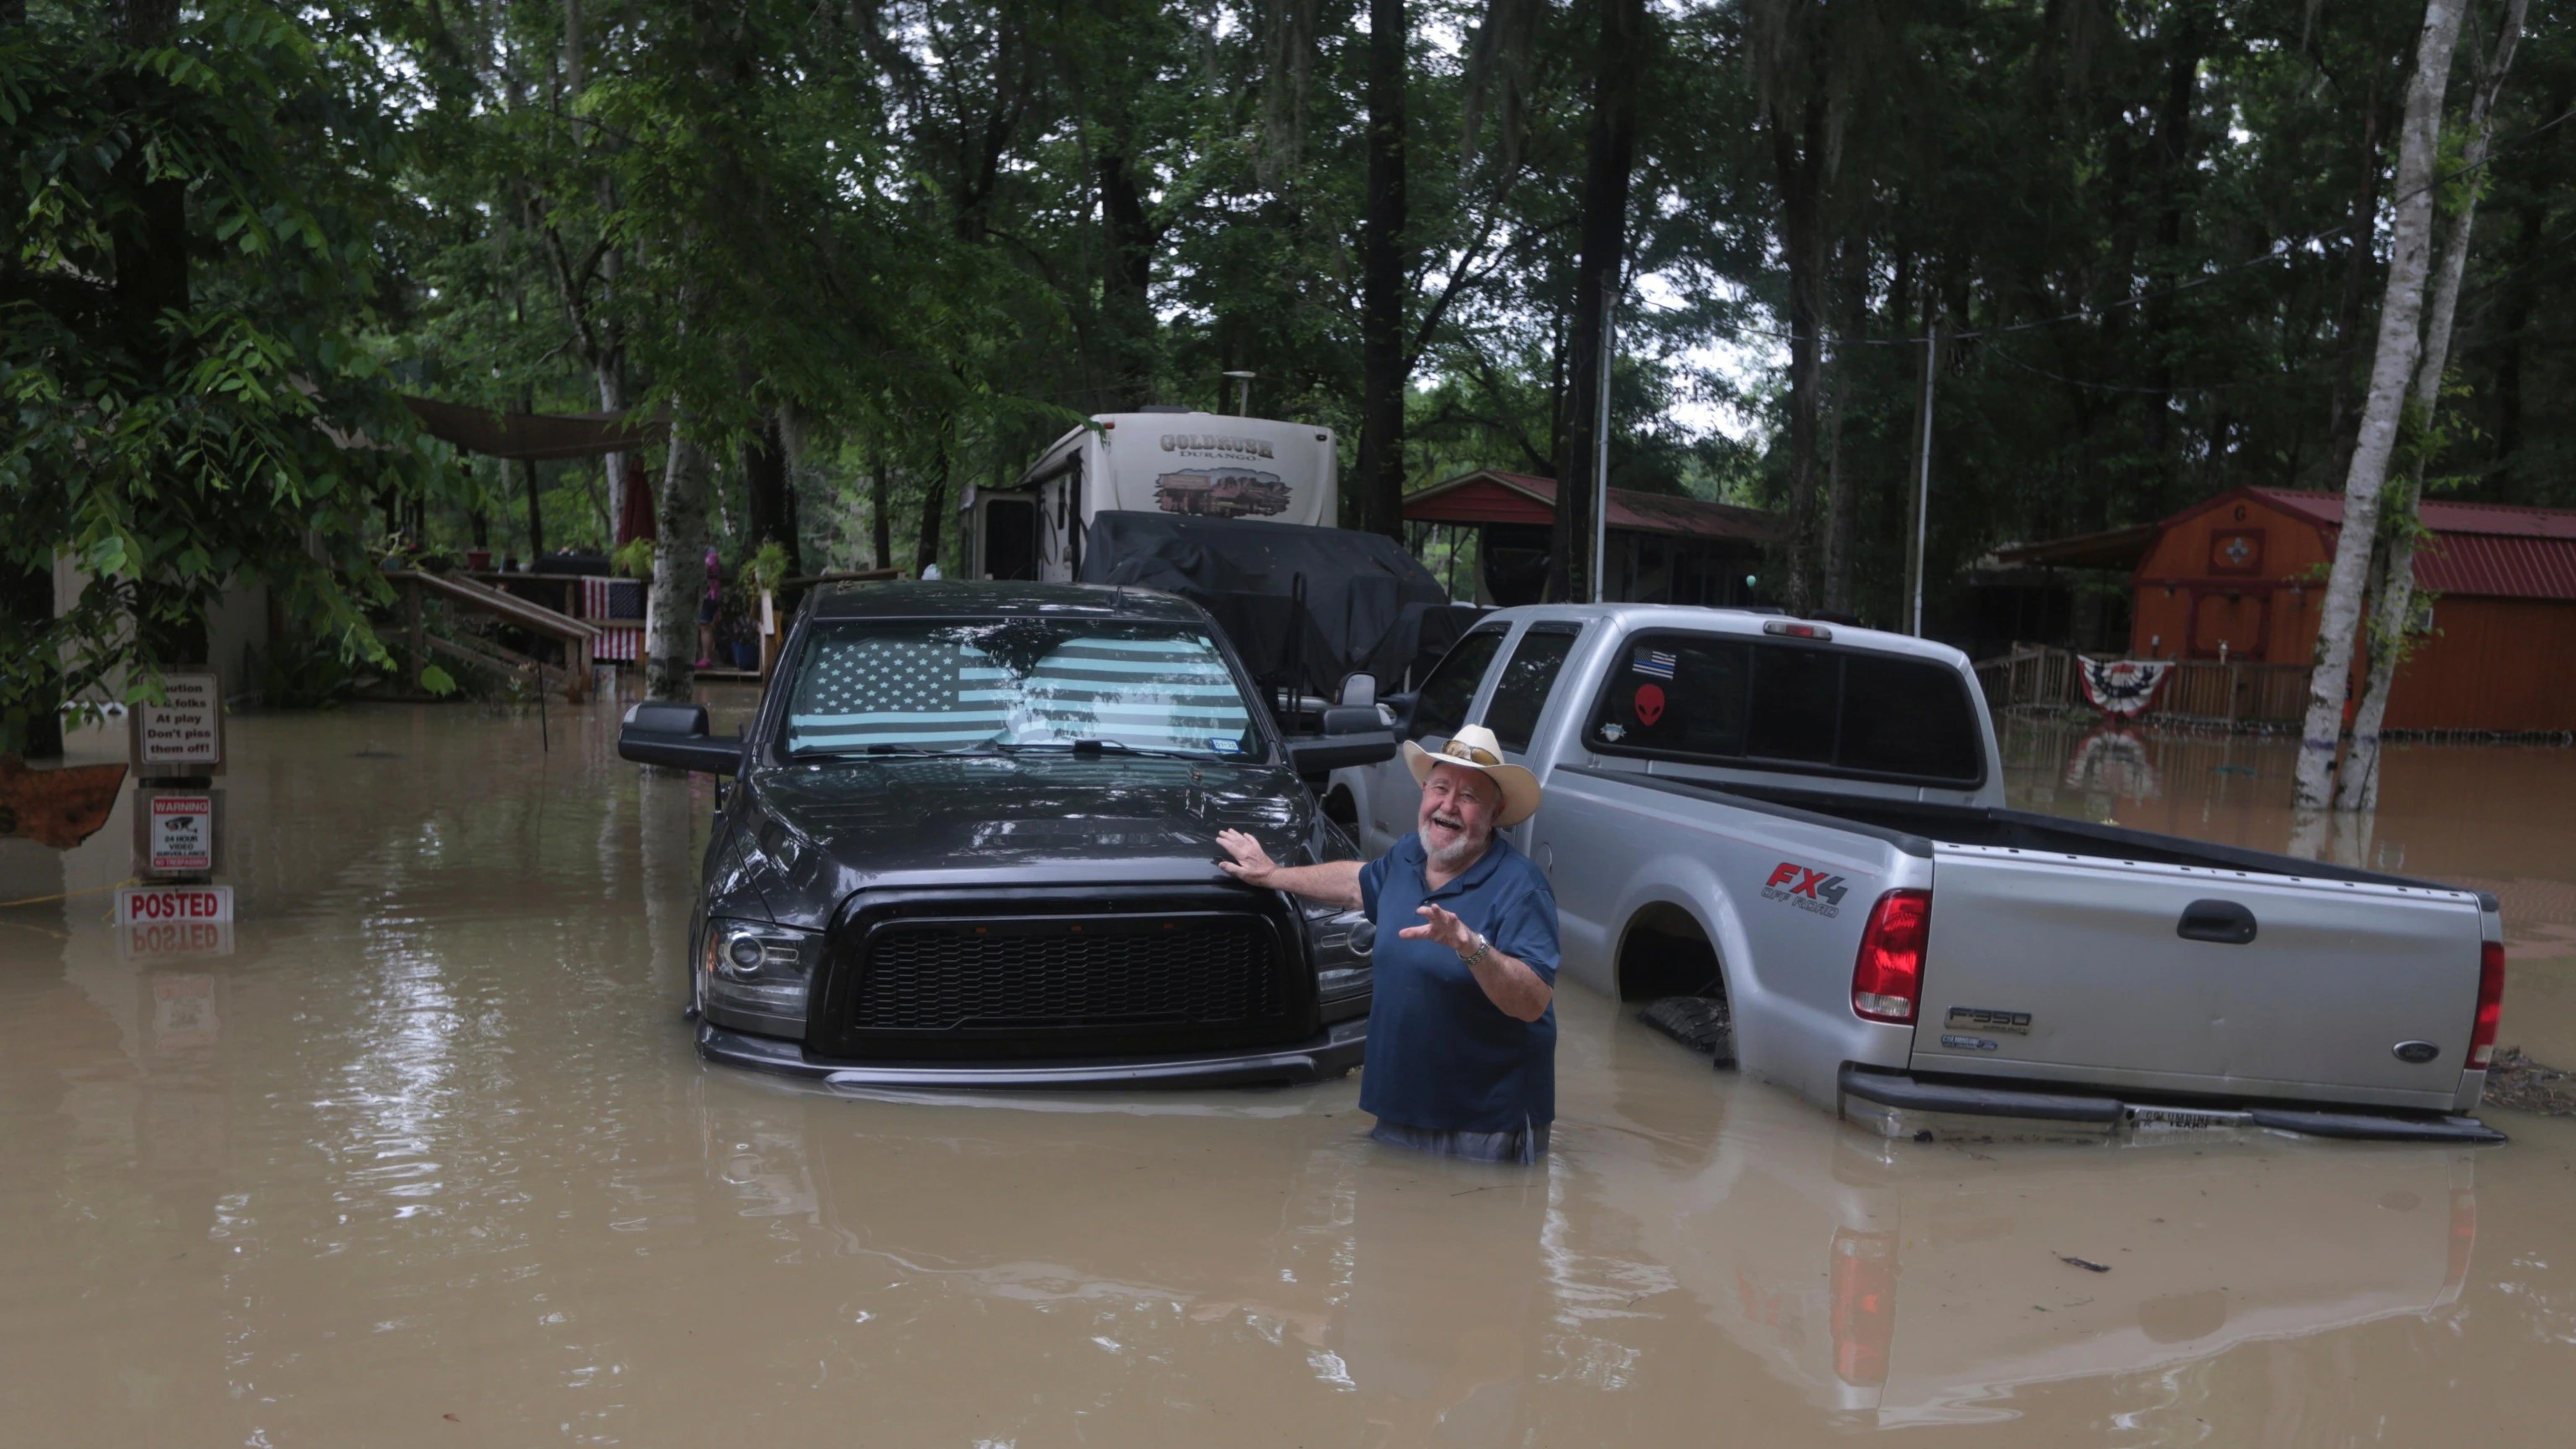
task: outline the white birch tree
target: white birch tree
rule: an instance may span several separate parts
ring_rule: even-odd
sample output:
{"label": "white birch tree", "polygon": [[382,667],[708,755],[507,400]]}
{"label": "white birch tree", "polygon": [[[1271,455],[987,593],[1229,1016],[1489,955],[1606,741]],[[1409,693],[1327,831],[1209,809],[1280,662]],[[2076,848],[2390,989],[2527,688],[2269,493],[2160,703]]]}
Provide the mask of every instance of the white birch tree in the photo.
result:
{"label": "white birch tree", "polygon": [[648,605],[646,693],[652,700],[688,701],[694,693],[694,661],[698,656],[697,607],[707,585],[704,553],[708,540],[709,457],[703,447],[684,433],[682,421],[674,419],[664,480],[658,501],[658,527]]}
{"label": "white birch tree", "polygon": [[2430,260],[2434,200],[2432,183],[2444,96],[2467,0],[2428,0],[2402,124],[2391,224],[2391,253],[2370,380],[2345,487],[2343,521],[2323,601],[2294,788],[2294,805],[2314,809],[2330,804],[2352,662],[2379,523],[2381,495],[2421,349],[2422,308]]}
{"label": "white birch tree", "polygon": [[[2369,611],[2369,658],[2364,693],[2355,714],[2352,744],[2338,781],[2336,808],[2365,811],[2377,805],[2380,734],[2414,604],[2413,559],[2418,540],[2425,462],[2419,451],[2403,484],[2391,489],[2385,499]],[[2412,396],[2419,417],[2429,426],[2440,406],[2440,396],[2494,125],[2493,107],[2515,53],[2529,0],[2508,0],[2491,54],[2480,70],[2467,113],[2461,162],[2462,194],[2441,248]]]}

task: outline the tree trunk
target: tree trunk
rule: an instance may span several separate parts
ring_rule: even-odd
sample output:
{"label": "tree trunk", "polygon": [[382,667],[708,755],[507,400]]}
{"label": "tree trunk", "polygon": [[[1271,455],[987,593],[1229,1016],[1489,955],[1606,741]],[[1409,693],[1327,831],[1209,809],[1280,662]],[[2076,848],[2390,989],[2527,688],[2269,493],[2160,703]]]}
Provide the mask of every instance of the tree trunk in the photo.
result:
{"label": "tree trunk", "polygon": [[1369,0],[1366,96],[1368,110],[1366,188],[1362,262],[1362,392],[1355,495],[1359,528],[1402,540],[1404,410],[1407,390],[1405,332],[1407,259],[1403,238],[1407,220],[1405,103],[1409,18],[1404,0]]}
{"label": "tree trunk", "polygon": [[763,419],[759,430],[741,447],[740,464],[746,480],[747,504],[746,535],[749,548],[756,552],[763,544],[776,543],[785,550],[788,575],[801,575],[804,571],[797,535],[795,494],[778,415],[774,411]]}
{"label": "tree trunk", "polygon": [[535,560],[542,556],[545,550],[538,465],[535,459],[520,459],[519,464],[523,479],[523,489],[526,500],[531,569],[535,570]]}
{"label": "tree trunk", "polygon": [[1824,265],[1821,208],[1827,138],[1824,92],[1821,85],[1811,87],[1794,122],[1780,103],[1765,109],[1781,204],[1781,244],[1789,280],[1790,360],[1787,575],[1781,601],[1793,615],[1807,613],[1817,598],[1817,492]]}
{"label": "tree trunk", "polygon": [[891,528],[891,482],[883,451],[877,451],[872,458],[870,487],[872,519],[873,567],[883,569],[892,567]]}
{"label": "tree trunk", "polygon": [[[2339,782],[2336,805],[2341,810],[2375,809],[2378,793],[2379,738],[2395,673],[2404,659],[2413,603],[2413,558],[2421,532],[2419,513],[2427,459],[2423,448],[2416,448],[2406,482],[2391,489],[2385,502],[2369,619],[2369,657],[2364,694],[2355,715],[2352,745]],[[2440,396],[2475,219],[2478,188],[2473,182],[2444,238],[2439,269],[2432,283],[2421,356],[2412,390],[2418,427],[2431,429],[2441,404]],[[2484,165],[2491,149],[2494,101],[2512,61],[2529,0],[2508,0],[2492,53],[2480,70],[2466,120],[2467,138],[2460,160],[2461,171],[2475,177]]]}
{"label": "tree trunk", "polygon": [[1155,239],[1126,149],[1132,142],[1132,124],[1119,124],[1110,145],[1097,155],[1094,166],[1108,235],[1104,296],[1113,366],[1112,397],[1104,400],[1106,409],[1121,410],[1153,402],[1152,340],[1157,324],[1149,302]]}
{"label": "tree trunk", "polygon": [[[127,203],[106,212],[114,274],[110,290],[123,344],[149,386],[174,365],[161,323],[166,312],[188,310],[192,296],[185,208],[187,183],[183,178],[150,176],[151,159],[142,147],[128,147],[110,170],[110,189]],[[204,663],[204,624],[201,604],[150,578],[140,578],[133,593],[135,651],[147,665]],[[125,0],[122,16],[124,45],[138,51],[164,45],[177,22],[177,0]],[[132,90],[122,101],[143,110],[167,104],[168,80],[151,67],[135,67],[118,85]],[[154,485],[178,496],[195,491],[171,458],[156,461]]]}
{"label": "tree trunk", "polygon": [[1599,435],[1610,378],[1605,331],[1624,273],[1627,214],[1634,158],[1640,72],[1644,57],[1644,0],[1600,0],[1600,25],[1594,59],[1593,108],[1579,224],[1581,245],[1573,305],[1571,376],[1557,454],[1559,487],[1554,512],[1548,597],[1587,602],[1593,597],[1592,552],[1602,441]]}
{"label": "tree trunk", "polygon": [[[657,534],[653,490],[635,454],[620,452],[607,455],[602,468],[608,485],[611,548]],[[622,345],[612,342],[599,358],[593,371],[602,410],[623,415],[631,403]],[[615,323],[602,323],[602,336],[610,335]],[[604,271],[614,254],[603,260]]]}
{"label": "tree trunk", "polygon": [[942,419],[939,429],[939,440],[932,477],[923,495],[916,543],[914,572],[916,577],[926,577],[930,568],[938,562],[951,468],[949,436],[950,420]]}
{"label": "tree trunk", "polygon": [[2307,708],[2294,784],[2294,804],[2315,809],[2329,804],[2363,594],[2379,523],[2380,497],[2420,350],[2419,326],[2431,248],[2432,180],[2444,92],[2466,0],[2429,0],[2402,124],[2391,233],[2391,254],[2372,374],[2345,487],[2344,514],[2322,606]]}
{"label": "tree trunk", "polygon": [[656,535],[648,611],[651,622],[647,640],[646,693],[651,700],[685,701],[692,697],[698,641],[696,615],[707,584],[704,554],[707,543],[709,468],[706,452],[674,422],[659,503],[660,532]]}
{"label": "tree trunk", "polygon": [[1835,360],[1827,430],[1827,482],[1828,526],[1825,538],[1823,597],[1826,610],[1847,615],[1853,613],[1852,580],[1854,554],[1857,546],[1858,470],[1847,466],[1844,451],[1845,422],[1854,368],[1861,354],[1867,319],[1867,238],[1853,235],[1845,240],[1841,287],[1845,314],[1842,345]]}

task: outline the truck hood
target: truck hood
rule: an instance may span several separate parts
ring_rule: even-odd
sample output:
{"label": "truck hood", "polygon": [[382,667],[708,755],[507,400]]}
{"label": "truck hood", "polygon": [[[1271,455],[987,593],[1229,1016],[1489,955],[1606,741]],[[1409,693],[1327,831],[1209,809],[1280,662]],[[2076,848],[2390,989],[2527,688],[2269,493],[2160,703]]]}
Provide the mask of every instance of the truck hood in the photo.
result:
{"label": "truck hood", "polygon": [[1283,862],[1352,853],[1347,841],[1321,817],[1306,786],[1286,766],[1152,759],[1025,755],[958,759],[888,759],[785,766],[761,771],[745,781],[744,854],[777,921],[818,927],[852,890],[889,885],[957,886],[1097,882],[1223,882],[1215,836],[1222,829],[1243,829]]}

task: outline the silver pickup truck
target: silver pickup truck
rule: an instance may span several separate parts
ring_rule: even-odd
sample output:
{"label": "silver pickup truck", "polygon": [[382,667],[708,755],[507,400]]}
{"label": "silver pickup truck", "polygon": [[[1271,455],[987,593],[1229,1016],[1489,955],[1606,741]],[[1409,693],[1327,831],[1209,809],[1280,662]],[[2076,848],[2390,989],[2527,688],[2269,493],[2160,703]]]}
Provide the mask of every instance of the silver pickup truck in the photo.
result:
{"label": "silver pickup truck", "polygon": [[[1748,611],[1604,604],[1507,608],[1477,624],[1414,693],[1382,700],[1404,738],[1438,737],[1480,720],[1545,784],[1545,806],[1512,837],[1550,875],[1560,907],[1566,975],[1629,1000],[1690,993],[1724,998],[1741,1069],[1893,1135],[2031,1124],[2084,1135],[2223,1125],[2334,1136],[2500,1141],[2475,1119],[2497,1022],[2504,967],[2497,902],[2477,891],[2007,809],[1993,724],[1963,654],[1923,640]],[[1419,793],[1404,765],[1337,771],[1325,803],[1374,855],[1411,827]]]}

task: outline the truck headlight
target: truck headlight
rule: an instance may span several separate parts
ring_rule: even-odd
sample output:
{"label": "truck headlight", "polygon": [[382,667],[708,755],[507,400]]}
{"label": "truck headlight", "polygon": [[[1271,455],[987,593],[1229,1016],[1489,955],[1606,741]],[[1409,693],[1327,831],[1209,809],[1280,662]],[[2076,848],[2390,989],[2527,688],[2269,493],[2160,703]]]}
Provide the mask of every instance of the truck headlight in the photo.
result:
{"label": "truck headlight", "polygon": [[1326,1002],[1368,993],[1372,984],[1372,961],[1375,927],[1362,912],[1310,901],[1304,905],[1308,933],[1313,944],[1319,994]]}
{"label": "truck headlight", "polygon": [[806,1015],[808,986],[821,954],[822,935],[768,924],[717,919],[709,921],[702,950],[701,973],[706,1004],[801,1025]]}

